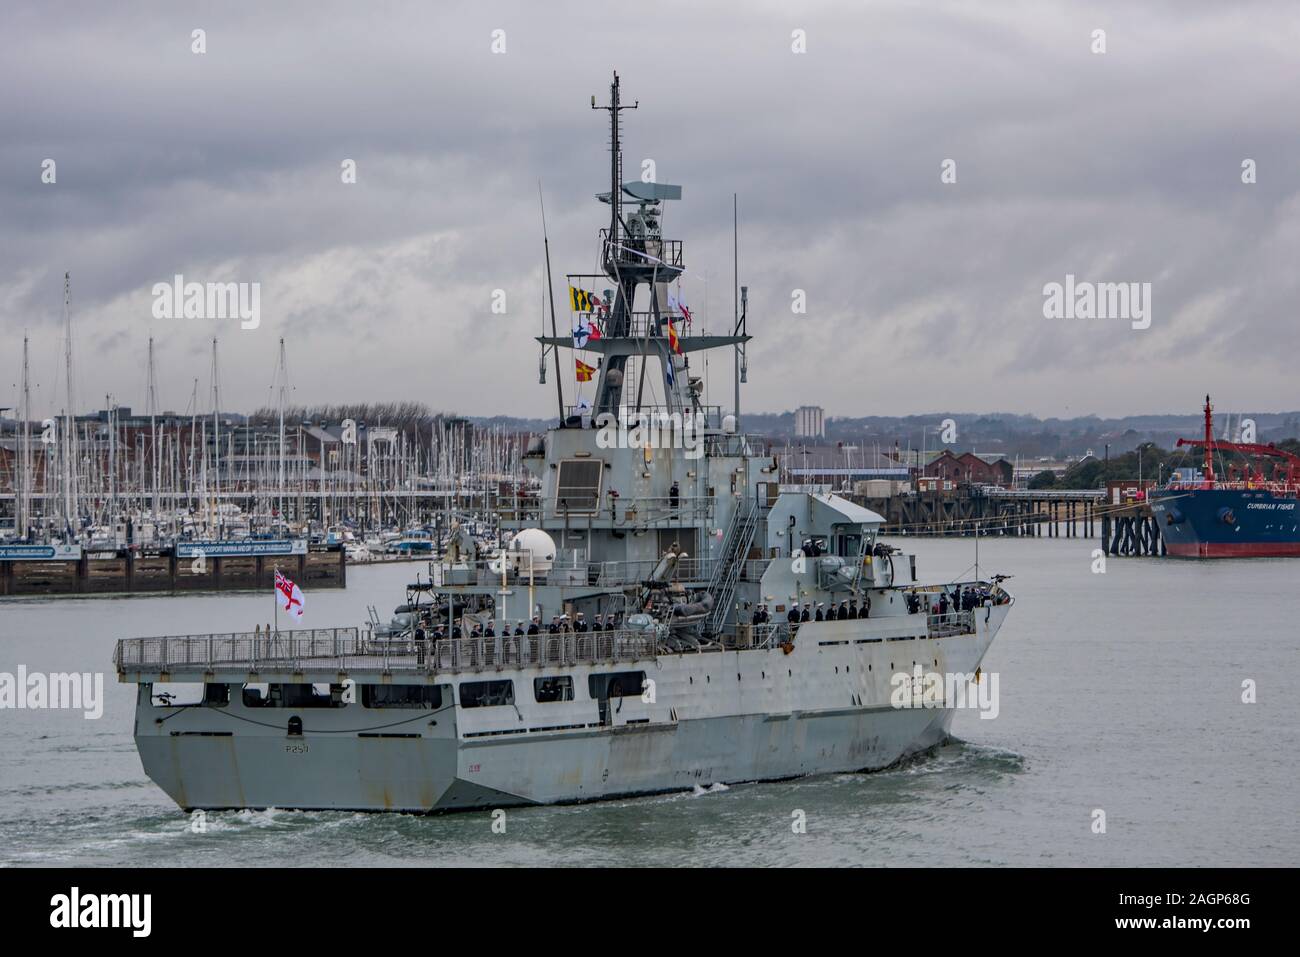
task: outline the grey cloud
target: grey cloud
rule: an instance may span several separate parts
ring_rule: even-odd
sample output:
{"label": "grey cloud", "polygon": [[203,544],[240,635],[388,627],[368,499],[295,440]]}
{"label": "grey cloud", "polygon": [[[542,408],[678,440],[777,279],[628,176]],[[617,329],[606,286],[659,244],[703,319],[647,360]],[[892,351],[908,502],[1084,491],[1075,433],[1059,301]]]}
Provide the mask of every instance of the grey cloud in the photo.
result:
{"label": "grey cloud", "polygon": [[[712,325],[731,315],[731,193],[740,193],[742,281],[751,287],[751,371],[745,406],[773,411],[812,401],[835,413],[1003,408],[1035,413],[1181,411],[1209,389],[1240,407],[1292,408],[1297,196],[1297,10],[1281,1],[1225,5],[1202,3],[811,4],[660,4],[654,12],[603,4],[309,4],[140,6],[9,4],[0,15],[0,209],[0,327],[9,341],[29,327],[42,369],[58,359],[62,271],[71,269],[78,345],[99,361],[80,361],[83,394],[140,403],[145,337],[158,337],[167,404],[184,406],[195,376],[207,387],[207,339],[221,335],[223,394],[251,407],[269,384],[276,337],[287,337],[298,401],[414,398],[436,406],[531,415],[553,395],[535,383],[542,286],[537,181],[543,180],[556,274],[591,271],[603,212],[591,196],[605,187],[607,132],[586,98],[603,96],[614,67],[641,108],[626,117],[627,173],[651,156],[662,180],[683,184],[685,201],[665,215],[667,229],[688,243],[687,297],[700,309],[706,272]],[[148,287],[175,274],[263,282],[265,322],[256,333],[150,319]],[[1041,287],[1070,273],[1097,281],[1152,281],[1156,305],[1152,328],[1043,319]],[[712,390],[728,396],[730,360],[712,363]],[[58,185],[39,184],[39,162],[58,159]],[[790,314],[791,289],[808,291],[808,316]],[[1087,52],[1093,28],[1108,30],[1108,54]],[[208,54],[188,52],[193,27],[208,30]],[[1259,162],[1259,184],[1240,184],[1242,158]],[[790,54],[790,30],[808,30],[808,54]],[[342,159],[358,160],[358,185],[339,183]],[[507,317],[489,312],[493,289],[509,292]],[[957,160],[957,185],[939,183],[940,161]],[[506,29],[508,54],[488,52],[494,28]]]}

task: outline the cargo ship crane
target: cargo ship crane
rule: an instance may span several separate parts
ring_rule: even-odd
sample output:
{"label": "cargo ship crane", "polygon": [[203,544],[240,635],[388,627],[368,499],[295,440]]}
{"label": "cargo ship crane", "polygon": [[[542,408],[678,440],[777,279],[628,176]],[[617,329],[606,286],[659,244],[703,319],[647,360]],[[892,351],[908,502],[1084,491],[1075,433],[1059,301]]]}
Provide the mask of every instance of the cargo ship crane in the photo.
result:
{"label": "cargo ship crane", "polygon": [[[1205,418],[1205,439],[1178,439],[1175,447],[1203,448],[1205,453],[1204,471],[1206,487],[1213,487],[1215,483],[1213,464],[1214,450],[1236,452],[1243,455],[1278,459],[1286,464],[1278,480],[1285,484],[1294,484],[1300,477],[1300,456],[1279,448],[1272,444],[1250,443],[1239,443],[1214,439],[1212,427],[1212,408],[1208,394],[1204,408]],[[1262,470],[1257,470],[1258,478],[1263,479]]]}

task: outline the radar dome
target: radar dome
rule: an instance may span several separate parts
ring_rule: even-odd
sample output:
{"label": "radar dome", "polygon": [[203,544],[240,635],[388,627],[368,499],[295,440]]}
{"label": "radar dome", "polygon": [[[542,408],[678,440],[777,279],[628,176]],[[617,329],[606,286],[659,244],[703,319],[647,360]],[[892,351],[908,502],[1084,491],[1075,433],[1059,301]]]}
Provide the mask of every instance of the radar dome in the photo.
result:
{"label": "radar dome", "polygon": [[[510,550],[521,553],[526,552],[531,554],[531,568],[533,572],[545,572],[551,569],[555,558],[556,546],[551,536],[542,529],[531,528],[523,530],[514,536],[510,543]],[[527,574],[530,566],[527,557],[520,555],[513,560],[515,571],[521,574]]]}

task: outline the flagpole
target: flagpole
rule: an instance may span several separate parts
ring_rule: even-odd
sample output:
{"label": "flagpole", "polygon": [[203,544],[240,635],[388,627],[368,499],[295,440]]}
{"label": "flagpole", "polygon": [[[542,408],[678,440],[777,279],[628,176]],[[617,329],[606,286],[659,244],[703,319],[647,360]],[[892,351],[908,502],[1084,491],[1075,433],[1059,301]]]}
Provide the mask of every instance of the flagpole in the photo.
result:
{"label": "flagpole", "polygon": [[[273,587],[274,614],[275,632],[278,635],[278,590]],[[277,578],[280,573],[278,564],[273,567]]]}

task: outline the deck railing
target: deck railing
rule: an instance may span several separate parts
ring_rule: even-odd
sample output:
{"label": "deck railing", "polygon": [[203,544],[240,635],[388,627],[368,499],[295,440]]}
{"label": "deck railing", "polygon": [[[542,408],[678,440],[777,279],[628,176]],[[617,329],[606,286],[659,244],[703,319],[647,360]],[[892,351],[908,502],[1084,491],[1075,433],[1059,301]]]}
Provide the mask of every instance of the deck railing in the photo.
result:
{"label": "deck railing", "polygon": [[950,611],[945,614],[932,614],[927,617],[927,633],[930,638],[946,637],[952,635],[971,634],[975,633],[974,610],[967,611]]}
{"label": "deck railing", "polygon": [[640,631],[597,632],[432,640],[379,639],[354,627],[305,631],[230,633],[125,639],[118,641],[113,658],[117,673],[234,670],[250,672],[271,671],[280,673],[365,670],[431,672],[458,672],[537,665],[571,665],[640,660],[677,651],[655,635]]}
{"label": "deck railing", "polygon": [[[117,642],[113,661],[118,674],[228,671],[277,673],[362,671],[432,673],[460,673],[514,667],[634,662],[662,655],[723,650],[778,648],[797,641],[798,630],[783,621],[730,627],[719,643],[694,648],[660,635],[634,630],[430,640],[382,639],[358,628],[317,629],[264,633],[225,633],[124,639]],[[975,611],[956,611],[927,617],[927,638],[975,633]]]}

